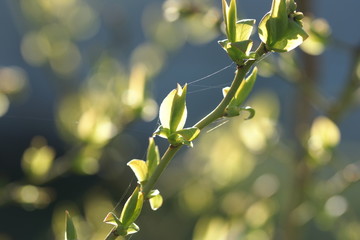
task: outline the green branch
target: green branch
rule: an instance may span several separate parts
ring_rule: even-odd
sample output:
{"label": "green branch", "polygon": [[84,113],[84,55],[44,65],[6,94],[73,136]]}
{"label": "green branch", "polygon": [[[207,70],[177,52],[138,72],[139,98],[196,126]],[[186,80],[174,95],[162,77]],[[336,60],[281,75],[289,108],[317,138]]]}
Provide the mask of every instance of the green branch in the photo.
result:
{"label": "green branch", "polygon": [[170,144],[160,160],[158,149],[151,137],[146,161],[135,159],[128,163],[136,175],[139,184],[127,201],[119,219],[113,212],[108,214],[104,221],[115,226],[105,240],[115,239],[119,236],[125,236],[139,231],[139,227],[133,222],[139,217],[144,200],[149,200],[154,211],[162,205],[162,198],[158,191],[153,188],[163,172],[179,150],[185,145],[192,146],[192,140],[198,136],[201,130],[218,119],[227,116],[237,116],[242,109],[241,105],[250,92],[256,77],[256,69],[245,79],[247,74],[257,61],[261,59],[268,51],[284,52],[289,51],[303,42],[307,35],[302,28],[302,13],[296,12],[296,5],[293,0],[288,2],[284,0],[274,0],[271,12],[265,15],[258,27],[261,43],[255,52],[251,52],[253,42],[250,38],[256,20],[246,20],[238,21],[236,11],[236,0],[231,0],[230,6],[223,0],[223,10],[226,32],[228,38],[218,42],[237,65],[234,80],[229,88],[224,89],[224,97],[214,109],[191,128],[184,128],[187,115],[186,100],[187,84],[183,87],[179,86],[170,92],[160,105],[159,117],[161,125],[154,134],[166,138]]}
{"label": "green branch", "polygon": [[[214,110],[193,126],[202,129],[215,121],[219,118],[223,117],[225,111],[231,100],[234,96],[242,81],[250,69],[256,62],[256,60],[248,60],[242,65],[237,67],[234,79],[228,92],[223,99]],[[144,193],[144,196],[147,196],[154,187],[156,182],[171,160],[177,152],[183,145],[174,146],[170,145],[167,150],[162,157],[158,166],[153,174],[147,181],[143,188],[142,192]],[[259,58],[268,52],[265,46],[262,42],[256,51],[256,55]]]}
{"label": "green branch", "polygon": [[155,184],[164,170],[165,170],[167,166],[171,160],[175,155],[177,152],[183,145],[180,145],[176,146],[170,145],[167,150],[162,157],[159,164],[154,172],[151,176],[147,181],[142,190],[144,196],[147,196],[152,189],[153,189]]}

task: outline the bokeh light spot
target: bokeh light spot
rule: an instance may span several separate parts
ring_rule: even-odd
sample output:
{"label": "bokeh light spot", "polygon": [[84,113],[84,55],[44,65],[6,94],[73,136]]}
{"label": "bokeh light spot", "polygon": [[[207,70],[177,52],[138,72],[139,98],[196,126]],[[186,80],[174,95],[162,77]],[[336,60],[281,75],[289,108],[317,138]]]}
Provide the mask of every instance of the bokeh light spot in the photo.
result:
{"label": "bokeh light spot", "polygon": [[327,213],[331,216],[336,217],[338,217],[344,214],[346,211],[348,207],[348,203],[346,199],[342,196],[338,195],[336,195],[331,197],[326,201],[325,205],[325,209]]}

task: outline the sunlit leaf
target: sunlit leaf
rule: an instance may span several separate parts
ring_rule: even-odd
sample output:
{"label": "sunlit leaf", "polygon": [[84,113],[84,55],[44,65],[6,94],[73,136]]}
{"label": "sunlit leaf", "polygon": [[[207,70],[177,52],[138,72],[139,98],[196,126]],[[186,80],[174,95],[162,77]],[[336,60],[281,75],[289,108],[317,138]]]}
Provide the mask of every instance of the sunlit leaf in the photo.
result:
{"label": "sunlit leaf", "polygon": [[250,93],[253,87],[257,77],[257,73],[258,71],[257,67],[254,67],[252,71],[248,77],[243,80],[234,97],[235,101],[234,104],[239,106],[240,105],[244,102]]}
{"label": "sunlit leaf", "polygon": [[225,26],[226,33],[227,37],[229,35],[228,30],[228,15],[229,7],[226,0],[222,0],[222,9],[223,15]]}
{"label": "sunlit leaf", "polygon": [[247,107],[241,108],[241,111],[247,111],[249,114],[250,115],[246,118],[244,119],[247,120],[252,119],[255,115],[255,110],[249,106],[245,106]]}
{"label": "sunlit leaf", "polygon": [[[251,91],[253,87],[256,80],[257,72],[258,71],[256,67],[254,67],[249,76],[243,80],[236,92],[234,97],[233,98],[230,102],[226,110],[225,116],[230,117],[232,117],[240,115],[240,112],[244,110],[249,110],[245,108],[242,108],[241,106],[247,98]],[[255,112],[256,111],[253,112],[249,109],[250,115],[247,119],[248,119],[252,118]],[[222,91],[226,94],[226,89]]]}
{"label": "sunlit leaf", "polygon": [[218,42],[225,51],[227,51],[228,47],[229,40],[227,39],[223,39],[225,40],[219,40]]}
{"label": "sunlit leaf", "polygon": [[125,229],[127,229],[138,217],[141,211],[144,199],[143,193],[141,191],[140,193],[140,188],[141,187],[137,186],[132,194],[128,199],[125,204],[120,216],[120,221]]}
{"label": "sunlit leaf", "polygon": [[166,97],[160,105],[160,109],[159,116],[162,127],[170,129],[171,134],[172,133],[183,128],[187,117],[186,100],[187,84],[183,88],[178,84],[176,89],[172,90]]}
{"label": "sunlit leaf", "polygon": [[158,148],[155,143],[155,142],[153,138],[150,138],[149,140],[149,144],[147,152],[147,160],[146,162],[147,166],[148,176],[151,176],[154,171],[159,163],[160,159],[160,156]]}
{"label": "sunlit leaf", "polygon": [[104,222],[108,224],[110,224],[116,226],[121,225],[120,221],[119,220],[115,214],[111,212],[109,212],[103,221]]}
{"label": "sunlit leaf", "polygon": [[136,176],[139,183],[140,183],[146,180],[148,175],[148,167],[145,161],[137,159],[134,159],[127,163],[127,164],[133,171]]}
{"label": "sunlit leaf", "polygon": [[134,223],[132,223],[127,229],[127,234],[129,234],[127,235],[136,233],[141,229]]}
{"label": "sunlit leaf", "polygon": [[155,195],[150,198],[149,201],[152,211],[153,209],[154,211],[158,209],[162,206],[163,200],[163,199],[159,192],[158,194]]}
{"label": "sunlit leaf", "polygon": [[237,15],[237,11],[236,0],[231,0],[230,3],[227,14],[227,18],[228,38],[230,42],[235,42],[236,40],[236,29]]}
{"label": "sunlit leaf", "polygon": [[172,110],[173,105],[174,97],[176,94],[176,90],[174,89],[168,94],[162,102],[160,106],[159,114],[159,118],[162,126],[164,128],[170,129],[170,125]]}
{"label": "sunlit leaf", "polygon": [[193,127],[191,128],[187,128],[177,131],[178,134],[182,136],[185,140],[190,141],[194,140],[199,134],[200,133],[200,129],[196,128],[197,127]]}
{"label": "sunlit leaf", "polygon": [[255,24],[256,20],[252,19],[244,19],[236,22],[236,37],[235,42],[246,41],[244,40],[249,40],[250,37],[252,33],[254,24]]}
{"label": "sunlit leaf", "polygon": [[253,44],[251,40],[247,40],[238,42],[229,42],[226,38],[225,40],[217,41],[228,54],[229,56],[236,64],[240,65],[244,62],[243,61],[250,58],[249,54]]}
{"label": "sunlit leaf", "polygon": [[240,50],[242,54],[241,58],[246,59],[249,54],[253,44],[254,43],[250,40],[245,40],[243,41],[231,43],[231,46],[235,47]]}
{"label": "sunlit leaf", "polygon": [[308,36],[306,32],[302,29],[301,19],[302,13],[288,13],[286,2],[286,0],[273,0],[271,11],[264,16],[259,25],[258,29],[260,39],[264,42],[269,50],[280,52],[286,52],[291,50],[295,48],[301,44]]}
{"label": "sunlit leaf", "polygon": [[163,138],[168,138],[171,134],[170,129],[168,128],[164,128],[164,127],[160,125],[157,129],[153,134],[153,136],[157,135]]}
{"label": "sunlit leaf", "polygon": [[66,225],[65,234],[65,240],[77,240],[77,235],[75,227],[71,217],[68,211],[66,211],[66,216],[65,227]]}

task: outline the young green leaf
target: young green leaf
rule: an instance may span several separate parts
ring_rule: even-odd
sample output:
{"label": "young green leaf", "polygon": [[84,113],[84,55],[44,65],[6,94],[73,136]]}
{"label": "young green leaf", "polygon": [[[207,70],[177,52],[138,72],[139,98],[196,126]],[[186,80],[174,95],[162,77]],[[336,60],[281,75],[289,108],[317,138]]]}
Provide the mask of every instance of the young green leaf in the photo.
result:
{"label": "young green leaf", "polygon": [[187,84],[183,88],[178,84],[176,89],[172,90],[166,97],[160,105],[160,109],[159,116],[162,127],[165,128],[170,129],[170,133],[172,133],[183,128],[187,117],[186,100]]}
{"label": "young green leaf", "polygon": [[253,44],[254,43],[250,40],[246,40],[238,42],[229,42],[228,39],[224,39],[226,40],[217,41],[228,54],[231,59],[238,65],[244,64],[243,63],[243,61],[251,58],[250,55],[250,51]]}
{"label": "young green leaf", "polygon": [[301,20],[302,13],[298,12],[288,12],[288,10],[294,7],[289,1],[283,0],[273,0],[272,5],[271,11],[264,16],[259,25],[258,30],[260,39],[265,43],[268,49],[273,51],[280,52],[286,52],[292,50],[298,46],[308,37],[307,33],[303,30]]}
{"label": "young green leaf", "polygon": [[147,152],[147,158],[146,165],[147,163],[148,176],[151,176],[154,171],[159,163],[160,159],[160,156],[158,148],[155,143],[154,139],[152,138],[149,139],[149,144]]}
{"label": "young green leaf", "polygon": [[117,217],[113,212],[109,212],[103,221],[104,222],[111,225],[117,226],[121,225],[121,223],[119,219]]}
{"label": "young green leaf", "polygon": [[191,127],[193,128],[187,128],[177,131],[177,134],[181,135],[185,140],[190,141],[194,140],[199,134],[200,133],[200,129],[195,127]]}
{"label": "young green leaf", "polygon": [[246,41],[244,40],[249,40],[253,30],[253,27],[256,21],[255,19],[244,19],[236,22],[236,38],[235,42]]}
{"label": "young green leaf", "polygon": [[125,204],[120,216],[120,221],[122,224],[124,229],[127,229],[138,217],[141,211],[144,199],[143,193],[141,192],[140,191],[140,186],[137,186],[132,194],[128,199]]}
{"label": "young green leaf", "polygon": [[[242,108],[241,106],[244,102],[250,93],[253,87],[256,80],[257,73],[257,69],[255,66],[254,68],[248,77],[243,80],[236,93],[234,97],[230,102],[227,108],[226,109],[225,116],[230,117],[236,116],[240,115],[240,112],[244,110],[249,111],[250,115],[248,119],[252,118],[255,113],[251,111],[252,109],[249,110],[248,108]],[[227,92],[227,88],[224,88],[223,91],[224,96],[225,96]]]}
{"label": "young green leaf", "polygon": [[77,240],[77,235],[75,227],[71,217],[68,211],[64,212],[66,213],[65,226],[66,226],[65,233],[65,240]]}
{"label": "young green leaf", "polygon": [[229,7],[226,0],[222,0],[222,7],[223,17],[225,25],[226,34],[227,36],[229,35],[228,30],[228,15]]}
{"label": "young green leaf", "polygon": [[244,59],[248,58],[250,51],[252,47],[253,43],[251,40],[245,40],[243,41],[231,43],[231,46],[236,48],[241,51],[241,57]]}
{"label": "young green leaf", "polygon": [[148,174],[148,167],[144,160],[134,159],[127,163],[127,164],[133,171],[136,176],[139,183],[141,183],[147,180]]}
{"label": "young green leaf", "polygon": [[149,198],[149,202],[152,210],[156,211],[158,209],[162,206],[163,200],[162,196],[161,196],[159,191],[157,190],[153,190],[150,194]]}
{"label": "young green leaf", "polygon": [[136,233],[141,229],[134,223],[132,223],[127,229],[127,235]]}
{"label": "young green leaf", "polygon": [[250,93],[253,87],[257,77],[257,71],[258,73],[257,67],[254,67],[252,71],[248,77],[243,80],[236,93],[234,97],[234,104],[238,106],[240,106],[246,99]]}
{"label": "young green leaf", "polygon": [[168,138],[171,134],[171,133],[169,128],[165,128],[161,125],[160,125],[153,134],[153,136],[159,135],[157,136],[164,138]]}
{"label": "young green leaf", "polygon": [[237,11],[236,0],[231,0],[230,3],[228,10],[227,15],[228,38],[230,42],[235,42],[236,40],[236,29],[237,15]]}
{"label": "young green leaf", "polygon": [[196,128],[184,128],[186,129],[182,129],[170,135],[168,138],[169,143],[174,146],[185,145],[183,144],[190,146],[188,147],[192,147],[193,146],[191,141],[196,138],[199,134],[200,133],[200,129]]}

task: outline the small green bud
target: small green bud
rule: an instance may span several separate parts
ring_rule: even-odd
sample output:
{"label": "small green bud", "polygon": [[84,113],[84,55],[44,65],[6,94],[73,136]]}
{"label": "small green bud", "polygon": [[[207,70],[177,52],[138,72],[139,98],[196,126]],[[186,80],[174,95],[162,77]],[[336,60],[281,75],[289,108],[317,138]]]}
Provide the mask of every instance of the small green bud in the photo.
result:
{"label": "small green bud", "polygon": [[295,21],[300,21],[304,18],[304,14],[301,12],[295,12],[293,17]]}
{"label": "small green bud", "polygon": [[152,190],[149,194],[148,198],[149,198],[150,205],[152,210],[154,210],[154,211],[158,209],[162,206],[163,200],[162,196],[161,196],[159,191],[156,189],[154,190]]}

